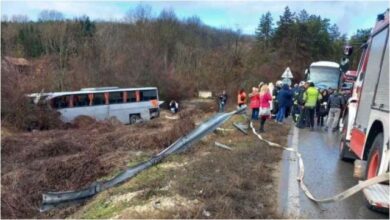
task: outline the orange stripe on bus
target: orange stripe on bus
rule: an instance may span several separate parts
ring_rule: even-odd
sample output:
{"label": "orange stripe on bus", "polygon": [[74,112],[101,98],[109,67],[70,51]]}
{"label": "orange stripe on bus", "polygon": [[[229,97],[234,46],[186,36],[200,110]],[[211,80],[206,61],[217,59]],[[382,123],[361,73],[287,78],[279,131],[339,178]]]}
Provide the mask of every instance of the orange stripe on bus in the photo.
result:
{"label": "orange stripe on bus", "polygon": [[150,101],[152,105],[152,107],[157,108],[158,106],[158,101],[155,99],[151,100]]}
{"label": "orange stripe on bus", "polygon": [[136,91],[136,101],[139,102],[140,100],[140,91]]}

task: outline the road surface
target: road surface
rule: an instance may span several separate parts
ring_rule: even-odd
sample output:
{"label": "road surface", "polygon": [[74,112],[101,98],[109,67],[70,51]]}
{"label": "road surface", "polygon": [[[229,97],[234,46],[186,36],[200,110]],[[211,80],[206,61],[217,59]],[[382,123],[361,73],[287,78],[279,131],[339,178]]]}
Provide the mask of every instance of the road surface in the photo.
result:
{"label": "road surface", "polygon": [[[293,127],[290,132],[288,144],[293,148],[298,149],[302,156],[305,169],[305,183],[313,195],[318,198],[327,198],[335,195],[357,184],[357,180],[353,176],[353,163],[338,160],[338,145],[340,136],[334,133],[321,131],[317,130],[312,132],[307,129],[300,129]],[[296,156],[290,152],[284,151],[281,167],[281,175],[279,187],[279,202],[280,212],[285,216],[289,218],[369,218],[383,218],[388,219],[388,215],[372,211],[366,207],[366,203],[362,191],[344,200],[335,203],[317,204],[308,199],[300,188],[296,179],[298,170]]]}

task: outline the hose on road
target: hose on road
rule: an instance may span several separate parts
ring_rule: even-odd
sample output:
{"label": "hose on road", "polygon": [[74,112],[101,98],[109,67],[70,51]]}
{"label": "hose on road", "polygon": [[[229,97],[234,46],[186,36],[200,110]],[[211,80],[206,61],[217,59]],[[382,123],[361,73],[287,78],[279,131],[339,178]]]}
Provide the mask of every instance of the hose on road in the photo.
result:
{"label": "hose on road", "polygon": [[356,185],[334,196],[328,198],[320,199],[316,198],[309,190],[304,181],[304,164],[300,153],[296,150],[292,148],[284,147],[279,144],[270,141],[265,139],[259,134],[256,131],[254,127],[252,122],[250,122],[250,126],[254,135],[258,137],[262,141],[266,142],[270,146],[280,148],[295,153],[298,158],[298,162],[299,172],[297,177],[297,181],[298,181],[302,190],[309,199],[318,203],[327,203],[339,201],[343,200],[351,196],[369,186],[386,181],[390,179],[390,173],[385,173],[370,179],[363,181]]}

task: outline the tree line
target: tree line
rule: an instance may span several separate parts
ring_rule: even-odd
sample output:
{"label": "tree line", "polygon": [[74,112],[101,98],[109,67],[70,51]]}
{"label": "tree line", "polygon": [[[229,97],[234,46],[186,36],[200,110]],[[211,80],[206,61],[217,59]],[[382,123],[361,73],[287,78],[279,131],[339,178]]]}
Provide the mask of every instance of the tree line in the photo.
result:
{"label": "tree line", "polygon": [[[356,47],[367,39],[370,30],[360,30],[349,39],[340,33],[336,24],[331,24],[329,19],[310,14],[304,10],[294,14],[287,6],[283,13],[275,23],[270,12],[261,15],[255,36],[245,35],[238,30],[216,28],[206,25],[197,16],[179,19],[172,9],[163,9],[158,16],[152,17],[151,6],[140,4],[134,10],[129,10],[121,21],[93,21],[87,16],[66,20],[61,12],[42,10],[37,21],[32,22],[25,16],[14,16],[10,19],[2,19],[1,42],[2,56],[24,57],[36,64],[31,74],[36,74],[38,67],[40,75],[28,80],[27,92],[71,90],[77,90],[83,87],[106,86],[132,87],[137,86],[158,86],[162,97],[179,99],[193,96],[197,90],[210,90],[216,92],[226,89],[232,96],[240,88],[248,89],[262,81],[276,81],[288,65],[298,80],[302,79],[304,70],[312,61],[325,60],[339,62],[342,55],[342,47],[349,42],[353,42]],[[357,62],[355,57],[352,64],[356,67]]]}

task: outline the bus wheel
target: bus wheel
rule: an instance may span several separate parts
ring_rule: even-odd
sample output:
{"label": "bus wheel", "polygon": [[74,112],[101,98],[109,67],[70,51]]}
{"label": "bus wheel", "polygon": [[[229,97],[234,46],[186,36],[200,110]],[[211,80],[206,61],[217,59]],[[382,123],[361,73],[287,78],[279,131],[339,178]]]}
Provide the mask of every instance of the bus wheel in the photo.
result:
{"label": "bus wheel", "polygon": [[141,118],[140,117],[138,114],[134,114],[129,116],[129,120],[130,124],[134,124],[138,122],[137,121]]}
{"label": "bus wheel", "polygon": [[348,124],[348,112],[344,117],[343,122],[343,126],[341,134],[342,137],[340,141],[339,150],[339,158],[344,161],[351,158],[347,157],[348,153],[348,146],[346,140]]}
{"label": "bus wheel", "polygon": [[383,137],[383,133],[378,133],[380,134],[377,134],[371,146],[371,148],[368,157],[366,172],[366,179],[369,179],[374,177],[377,176],[379,170],[380,164],[382,157]]}

